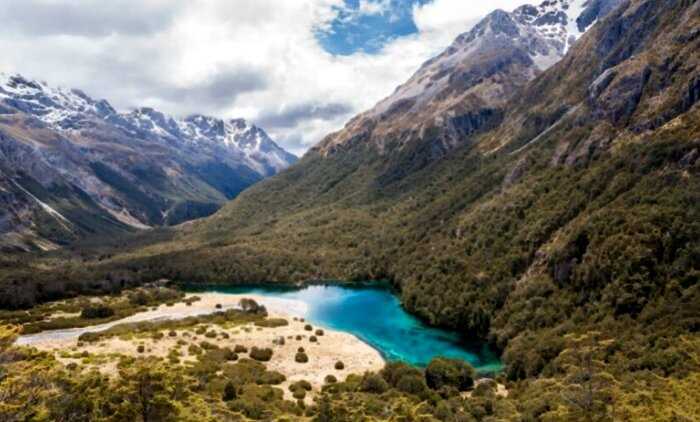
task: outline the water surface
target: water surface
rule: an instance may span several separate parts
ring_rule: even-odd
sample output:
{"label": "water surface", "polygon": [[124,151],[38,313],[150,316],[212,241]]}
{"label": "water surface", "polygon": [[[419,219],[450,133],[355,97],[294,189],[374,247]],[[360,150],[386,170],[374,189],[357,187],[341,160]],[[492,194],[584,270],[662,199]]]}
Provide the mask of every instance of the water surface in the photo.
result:
{"label": "water surface", "polygon": [[238,294],[253,294],[302,301],[307,305],[306,319],[312,324],[354,334],[375,348],[388,360],[402,360],[418,366],[425,366],[435,355],[463,359],[482,372],[494,372],[500,370],[501,364],[497,356],[487,345],[482,343],[465,341],[455,332],[430,327],[406,312],[401,306],[399,299],[387,287],[372,285],[365,285],[354,287],[335,285],[313,285],[301,288],[270,286],[216,286],[198,287],[188,286],[188,290],[193,291]]}

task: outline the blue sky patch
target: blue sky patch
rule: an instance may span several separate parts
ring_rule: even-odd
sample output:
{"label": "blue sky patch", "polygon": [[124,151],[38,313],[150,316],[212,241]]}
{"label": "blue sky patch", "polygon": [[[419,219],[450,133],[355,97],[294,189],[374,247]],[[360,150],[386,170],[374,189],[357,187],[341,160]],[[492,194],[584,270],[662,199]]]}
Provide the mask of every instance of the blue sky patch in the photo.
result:
{"label": "blue sky patch", "polygon": [[417,28],[413,20],[412,10],[414,5],[427,3],[433,0],[344,0],[345,6],[336,8],[337,16],[330,24],[330,28],[317,31],[316,36],[322,47],[331,54],[340,55],[350,55],[357,52],[363,52],[371,54],[379,52],[385,44],[396,38],[413,34],[417,32]]}

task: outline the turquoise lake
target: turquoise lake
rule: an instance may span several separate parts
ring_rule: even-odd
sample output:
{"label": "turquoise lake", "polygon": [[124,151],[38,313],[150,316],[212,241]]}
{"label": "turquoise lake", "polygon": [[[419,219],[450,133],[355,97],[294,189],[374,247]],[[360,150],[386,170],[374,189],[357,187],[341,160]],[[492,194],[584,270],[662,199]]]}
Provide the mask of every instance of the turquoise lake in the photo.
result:
{"label": "turquoise lake", "polygon": [[376,349],[388,360],[400,360],[419,366],[425,366],[433,357],[440,356],[463,359],[483,373],[498,372],[502,367],[497,355],[486,344],[463,340],[457,333],[428,326],[418,319],[407,313],[402,307],[398,298],[387,287],[372,285],[350,287],[338,285],[312,285],[301,288],[266,286],[218,286],[196,287],[188,286],[188,291],[196,292],[201,291],[236,294],[251,294],[303,301],[309,308],[305,318],[312,324],[353,334]]}

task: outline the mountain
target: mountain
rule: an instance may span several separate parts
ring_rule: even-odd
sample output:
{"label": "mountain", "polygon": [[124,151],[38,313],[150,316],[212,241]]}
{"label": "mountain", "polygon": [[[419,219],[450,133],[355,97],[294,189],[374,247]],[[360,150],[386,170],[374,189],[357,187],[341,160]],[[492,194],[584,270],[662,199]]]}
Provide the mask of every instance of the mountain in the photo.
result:
{"label": "mountain", "polygon": [[0,80],[0,200],[3,205],[0,215],[0,241],[6,248],[25,249],[50,249],[90,234],[107,234],[178,223],[210,214],[250,185],[289,166],[297,158],[278,147],[263,130],[240,119],[226,121],[199,115],[177,119],[150,108],[141,108],[125,113],[118,112],[105,100],[94,100],[81,91],[50,87],[43,83],[26,79],[18,75],[1,75]]}
{"label": "mountain", "polygon": [[441,54],[424,63],[411,78],[373,108],[351,120],[344,129],[327,137],[314,150],[324,155],[332,154],[360,142],[372,144],[382,153],[400,150],[404,155],[415,154],[420,156],[394,170],[401,174],[421,166],[458,146],[469,142],[477,135],[497,126],[503,119],[504,107],[522,87],[542,72],[560,60],[587,28],[619,5],[622,0],[548,0],[538,6],[524,5],[511,12],[497,10],[491,13],[470,31],[461,35]]}
{"label": "mountain", "polygon": [[[509,394],[506,403],[486,400],[468,411],[485,420],[697,420],[687,404],[697,401],[700,365],[700,107],[700,2],[689,0],[628,0],[618,4],[588,1],[576,21],[587,31],[574,43],[562,48],[563,59],[535,71],[536,61],[504,47],[491,52],[482,64],[497,63],[500,53],[507,66],[457,90],[413,95],[405,107],[360,115],[288,169],[251,187],[210,217],[171,229],[157,238],[140,237],[113,247],[81,251],[70,270],[56,273],[46,261],[31,262],[22,270],[17,262],[0,263],[0,304],[9,307],[25,306],[81,288],[90,292],[161,279],[206,283],[305,282],[312,280],[391,280],[404,307],[430,324],[452,328],[466,337],[486,339],[501,352]],[[460,40],[494,33],[493,20],[516,22],[515,14],[496,12]],[[446,124],[456,115],[484,114],[486,123],[469,126]],[[479,93],[440,110],[435,106],[476,87]],[[485,86],[507,87],[507,99],[482,95]],[[445,416],[469,407],[454,396]],[[461,81],[472,59],[450,70]],[[550,0],[535,10],[570,10]],[[509,38],[498,34],[492,42]]]}

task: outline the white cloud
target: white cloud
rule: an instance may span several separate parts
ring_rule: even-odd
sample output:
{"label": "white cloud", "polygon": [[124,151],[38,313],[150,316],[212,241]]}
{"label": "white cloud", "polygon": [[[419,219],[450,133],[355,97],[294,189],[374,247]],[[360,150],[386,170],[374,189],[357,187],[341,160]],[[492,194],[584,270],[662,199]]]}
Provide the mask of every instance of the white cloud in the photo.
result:
{"label": "white cloud", "polygon": [[391,10],[391,0],[360,0],[358,10],[360,14],[369,15],[378,15],[386,13]]}
{"label": "white cloud", "polygon": [[[132,22],[123,16],[112,21],[109,14],[99,14],[99,26],[84,24],[85,28],[102,28],[80,33],[74,30],[77,19],[90,19],[91,14],[76,15],[67,28],[55,23],[50,31],[22,30],[22,25],[0,26],[0,70],[16,72],[62,86],[81,88],[92,96],[108,99],[119,109],[148,105],[177,115],[199,112],[225,117],[243,117],[279,123],[266,129],[284,146],[299,154],[332,131],[338,129],[353,115],[372,106],[410,76],[420,64],[443,49],[458,35],[495,7],[512,8],[520,3],[506,0],[489,2],[458,0],[438,0],[413,10],[419,33],[390,41],[378,54],[355,53],[349,56],[333,56],[322,49],[314,35],[316,29],[326,27],[343,5],[342,0],[248,0],[228,1],[194,0],[177,3],[177,7],[167,8],[168,2],[161,0],[136,1],[120,0],[120,5],[133,11],[129,16],[137,16],[143,6],[158,24],[145,25],[142,18]],[[361,2],[366,13],[381,13],[388,0]],[[55,5],[56,0],[32,0],[38,13],[44,3]],[[90,8],[85,0],[66,0],[62,2]],[[0,13],[0,21],[11,18]]]}

